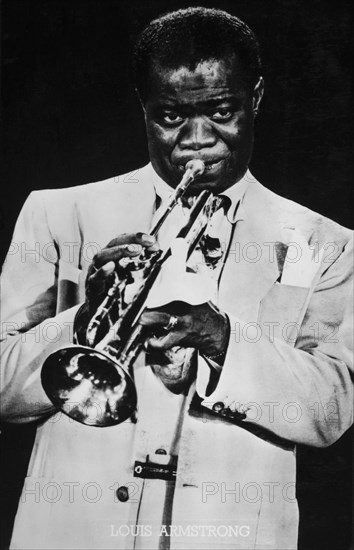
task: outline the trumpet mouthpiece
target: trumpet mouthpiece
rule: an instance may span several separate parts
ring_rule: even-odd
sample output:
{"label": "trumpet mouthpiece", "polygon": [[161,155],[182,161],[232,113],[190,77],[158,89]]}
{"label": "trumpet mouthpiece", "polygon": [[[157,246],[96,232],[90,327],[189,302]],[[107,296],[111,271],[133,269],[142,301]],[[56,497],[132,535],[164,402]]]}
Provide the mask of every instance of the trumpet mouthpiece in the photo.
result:
{"label": "trumpet mouthpiece", "polygon": [[193,179],[197,177],[198,176],[202,175],[205,169],[205,165],[203,161],[199,159],[194,159],[189,161],[188,161],[185,166],[185,170],[191,171],[190,172]]}

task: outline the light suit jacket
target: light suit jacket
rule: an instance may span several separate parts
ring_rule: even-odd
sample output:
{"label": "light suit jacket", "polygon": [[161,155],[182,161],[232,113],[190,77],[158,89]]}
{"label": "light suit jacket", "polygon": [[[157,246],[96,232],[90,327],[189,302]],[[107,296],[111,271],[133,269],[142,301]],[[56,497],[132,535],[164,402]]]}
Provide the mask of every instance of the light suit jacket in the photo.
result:
{"label": "light suit jacket", "polygon": [[[54,411],[40,384],[40,372],[44,359],[52,352],[73,342],[73,318],[84,297],[84,280],[93,255],[122,232],[148,231],[155,207],[154,172],[150,164],[138,171],[105,181],[61,190],[31,192],[19,217],[3,272],[2,287],[2,419],[12,422],[39,421],[36,440],[15,523],[12,549],[126,548],[158,549],[162,525],[172,525],[170,541],[171,549],[274,549],[297,548],[297,506],[294,494],[296,443],[325,447],[336,441],[352,423],[352,328],[351,324],[352,254],[351,233],[339,225],[269,191],[247,173],[247,189],[241,201],[220,283],[218,306],[230,316],[231,334],[225,363],[215,391],[206,397],[204,391],[207,366],[200,362],[196,384],[203,404],[194,406],[195,384],[187,396],[172,395],[140,360],[135,369],[139,406],[137,424],[128,421],[108,429],[83,426]],[[134,477],[134,463],[162,448],[179,457],[176,484]],[[237,410],[246,411],[247,417],[238,422],[211,410],[214,403],[234,404]],[[308,248],[295,244],[288,255],[295,235],[322,255],[308,282]],[[298,267],[297,284],[281,284],[285,263]]]}

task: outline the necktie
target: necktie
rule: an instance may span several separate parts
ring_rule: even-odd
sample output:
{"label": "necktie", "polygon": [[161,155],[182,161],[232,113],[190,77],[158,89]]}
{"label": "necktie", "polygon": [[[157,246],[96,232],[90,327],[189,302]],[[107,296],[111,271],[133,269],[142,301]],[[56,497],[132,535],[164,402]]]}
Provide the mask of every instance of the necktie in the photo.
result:
{"label": "necktie", "polygon": [[205,233],[201,239],[197,248],[202,255],[205,266],[211,270],[215,270],[219,265],[223,257],[225,249],[220,241],[220,239],[222,228],[222,224],[225,223],[225,215],[230,205],[230,198],[223,196],[215,197],[211,208],[212,212],[208,226]]}

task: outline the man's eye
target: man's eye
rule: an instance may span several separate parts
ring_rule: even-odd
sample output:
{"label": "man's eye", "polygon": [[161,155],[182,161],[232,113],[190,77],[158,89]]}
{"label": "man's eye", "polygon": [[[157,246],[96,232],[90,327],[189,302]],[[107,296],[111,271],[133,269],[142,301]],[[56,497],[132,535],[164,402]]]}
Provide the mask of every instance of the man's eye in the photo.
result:
{"label": "man's eye", "polygon": [[174,112],[168,112],[170,113],[165,113],[162,118],[163,118],[164,123],[165,123],[169,125],[175,125],[180,123],[181,121],[182,123],[183,118],[176,113]]}
{"label": "man's eye", "polygon": [[233,114],[233,111],[226,109],[217,109],[219,110],[213,112],[210,117],[212,120],[219,121],[227,121],[232,118]]}

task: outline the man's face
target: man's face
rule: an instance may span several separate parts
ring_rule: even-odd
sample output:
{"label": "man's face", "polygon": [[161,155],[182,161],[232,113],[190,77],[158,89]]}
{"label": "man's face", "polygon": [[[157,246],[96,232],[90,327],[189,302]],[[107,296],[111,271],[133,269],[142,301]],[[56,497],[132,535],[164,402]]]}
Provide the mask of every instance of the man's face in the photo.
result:
{"label": "man's face", "polygon": [[150,157],[153,167],[162,179],[174,189],[181,180],[186,162],[192,159],[202,159],[206,165],[205,173],[190,186],[188,194],[197,195],[205,188],[219,193],[228,188],[241,179],[246,172],[252,151],[253,141],[254,110],[258,108],[263,89],[262,80],[251,93],[245,84],[242,73],[235,58],[231,56],[223,59],[200,62],[192,72],[185,65],[173,70],[155,64],[150,72],[149,92],[145,107],[145,116]]}

